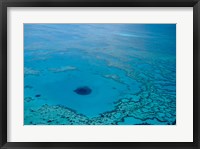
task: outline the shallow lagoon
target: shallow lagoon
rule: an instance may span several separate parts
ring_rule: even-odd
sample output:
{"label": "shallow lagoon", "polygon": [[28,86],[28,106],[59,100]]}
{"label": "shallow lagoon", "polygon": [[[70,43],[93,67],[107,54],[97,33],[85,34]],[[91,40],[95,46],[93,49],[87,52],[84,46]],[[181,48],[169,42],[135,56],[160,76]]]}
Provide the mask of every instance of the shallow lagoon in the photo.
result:
{"label": "shallow lagoon", "polygon": [[[28,125],[124,125],[176,125],[176,25],[167,25],[117,24],[24,24],[24,124]],[[82,86],[89,87],[92,91],[87,95],[80,95],[73,91]]]}

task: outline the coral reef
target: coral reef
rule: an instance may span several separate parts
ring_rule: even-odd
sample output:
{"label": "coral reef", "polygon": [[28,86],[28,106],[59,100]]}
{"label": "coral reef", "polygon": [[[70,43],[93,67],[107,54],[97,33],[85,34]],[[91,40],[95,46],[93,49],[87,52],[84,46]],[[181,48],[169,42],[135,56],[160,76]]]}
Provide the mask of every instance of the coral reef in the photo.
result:
{"label": "coral reef", "polygon": [[[40,108],[36,109],[31,109],[25,117],[26,120],[25,125],[31,125],[35,124],[40,125],[119,125],[123,125],[127,119],[132,119],[132,122],[127,123],[130,125],[156,125],[154,124],[161,125],[175,125],[175,117],[174,113],[175,107],[175,102],[160,102],[160,106],[156,100],[151,100],[144,99],[136,100],[134,101],[131,96],[130,98],[123,98],[115,102],[115,108],[111,111],[105,112],[96,117],[90,118],[82,114],[78,113],[74,110],[64,106],[60,105],[51,105],[43,104]],[[31,98],[27,98],[24,102],[30,102],[26,100]],[[166,108],[170,106],[172,108]]]}

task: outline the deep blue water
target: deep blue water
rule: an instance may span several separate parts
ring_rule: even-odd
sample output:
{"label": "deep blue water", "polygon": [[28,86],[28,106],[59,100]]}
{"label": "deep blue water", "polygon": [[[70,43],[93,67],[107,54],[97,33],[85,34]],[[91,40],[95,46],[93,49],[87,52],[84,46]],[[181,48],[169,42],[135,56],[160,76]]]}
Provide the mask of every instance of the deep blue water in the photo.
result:
{"label": "deep blue water", "polygon": [[[34,124],[47,125],[172,125],[176,124],[176,24],[24,24],[24,125],[30,125]],[[79,89],[83,93],[82,95],[75,92]],[[89,92],[85,91],[84,88],[90,88]]]}

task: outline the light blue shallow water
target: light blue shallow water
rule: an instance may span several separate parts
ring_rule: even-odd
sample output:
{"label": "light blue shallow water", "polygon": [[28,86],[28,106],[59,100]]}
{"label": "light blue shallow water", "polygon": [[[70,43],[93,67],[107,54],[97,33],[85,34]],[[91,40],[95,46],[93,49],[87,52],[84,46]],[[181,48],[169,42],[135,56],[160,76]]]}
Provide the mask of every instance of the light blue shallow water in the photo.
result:
{"label": "light blue shallow water", "polygon": [[[172,125],[176,124],[176,24],[145,24],[49,24],[25,24],[24,29],[24,125],[30,125],[34,124],[47,125],[116,125]],[[88,86],[93,91],[87,95],[80,95],[75,92],[76,88]]]}

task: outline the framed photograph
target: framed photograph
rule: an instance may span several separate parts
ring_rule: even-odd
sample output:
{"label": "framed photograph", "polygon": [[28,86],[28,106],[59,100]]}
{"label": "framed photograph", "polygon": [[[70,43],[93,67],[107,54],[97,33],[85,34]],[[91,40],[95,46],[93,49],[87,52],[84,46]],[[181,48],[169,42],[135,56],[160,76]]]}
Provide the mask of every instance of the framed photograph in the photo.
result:
{"label": "framed photograph", "polygon": [[198,0],[166,0],[162,1],[156,0],[124,0],[93,1],[67,0],[32,0],[28,1],[18,0],[2,0],[1,5],[1,51],[0,55],[1,63],[1,107],[0,144],[2,149],[19,148],[96,148],[138,148],[142,149],[155,148],[176,149],[180,148],[187,149],[199,148],[199,90],[199,48],[200,38],[199,30],[200,4]]}

